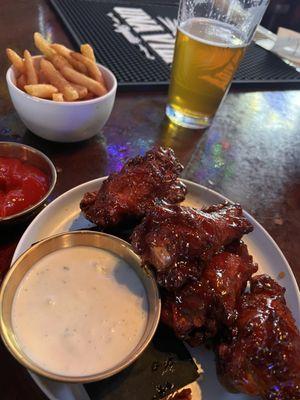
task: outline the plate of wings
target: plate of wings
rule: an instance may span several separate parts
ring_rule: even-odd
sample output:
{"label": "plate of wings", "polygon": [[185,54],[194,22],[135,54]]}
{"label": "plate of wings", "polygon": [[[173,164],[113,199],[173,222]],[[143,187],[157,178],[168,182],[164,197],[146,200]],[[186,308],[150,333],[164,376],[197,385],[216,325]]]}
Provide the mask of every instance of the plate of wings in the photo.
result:
{"label": "plate of wings", "polygon": [[[203,370],[203,378],[175,398],[186,400],[228,400],[233,399],[300,400],[300,337],[299,333],[300,299],[297,283],[287,262],[277,245],[265,230],[238,204],[234,203],[215,192],[197,184],[179,179],[183,168],[176,158],[172,150],[158,147],[128,161],[119,172],[83,184],[63,194],[44,209],[28,227],[20,241],[14,255],[14,260],[36,241],[59,232],[95,227],[100,230],[115,234],[121,231],[144,262],[154,271],[162,300],[162,322],[170,327],[178,337],[184,341]],[[89,399],[82,386],[61,384],[33,375],[36,382],[50,399],[69,400]]]}

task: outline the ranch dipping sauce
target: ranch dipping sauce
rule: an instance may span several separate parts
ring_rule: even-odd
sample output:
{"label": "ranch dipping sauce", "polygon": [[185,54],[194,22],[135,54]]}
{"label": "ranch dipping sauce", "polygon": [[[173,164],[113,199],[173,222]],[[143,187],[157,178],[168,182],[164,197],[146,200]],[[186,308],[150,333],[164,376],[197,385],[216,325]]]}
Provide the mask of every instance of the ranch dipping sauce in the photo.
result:
{"label": "ranch dipping sauce", "polygon": [[86,376],[107,370],[122,361],[136,346],[144,334],[148,317],[148,304],[146,292],[142,282],[134,271],[125,261],[108,251],[86,246],[78,246],[55,251],[42,258],[27,272],[16,291],[12,307],[12,326],[18,342],[24,353],[39,366],[50,372],[66,376]]}

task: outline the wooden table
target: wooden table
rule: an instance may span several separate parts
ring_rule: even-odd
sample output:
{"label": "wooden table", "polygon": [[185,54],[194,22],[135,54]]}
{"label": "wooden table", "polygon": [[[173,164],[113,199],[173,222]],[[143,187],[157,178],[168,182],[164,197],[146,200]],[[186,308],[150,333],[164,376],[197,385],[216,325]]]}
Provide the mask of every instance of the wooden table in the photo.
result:
{"label": "wooden table", "polygon": [[[85,142],[74,144],[56,144],[40,139],[27,130],[13,109],[6,86],[5,75],[8,64],[2,57],[0,92],[0,140],[21,142],[35,147],[46,153],[55,164],[58,174],[58,181],[51,200],[72,187],[87,181],[110,173],[118,169],[127,158],[142,153],[157,143],[172,147],[185,167],[183,177],[207,186],[240,203],[263,225],[276,241],[287,258],[300,284],[299,248],[300,232],[300,91],[257,91],[253,92],[233,91],[228,95],[211,128],[205,131],[192,131],[174,126],[168,122],[164,116],[166,93],[118,93],[113,113],[101,134]],[[45,1],[39,0],[21,0],[15,1],[1,0],[2,22],[0,26],[0,46],[2,53],[7,46],[21,52],[25,47],[34,52],[32,33],[38,30],[52,40],[71,45],[60,23]],[[4,400],[38,400],[46,398],[35,385],[24,368],[17,363],[1,343],[0,348],[0,397]],[[25,227],[12,232],[0,233],[0,274],[4,274],[8,268],[15,247]]]}

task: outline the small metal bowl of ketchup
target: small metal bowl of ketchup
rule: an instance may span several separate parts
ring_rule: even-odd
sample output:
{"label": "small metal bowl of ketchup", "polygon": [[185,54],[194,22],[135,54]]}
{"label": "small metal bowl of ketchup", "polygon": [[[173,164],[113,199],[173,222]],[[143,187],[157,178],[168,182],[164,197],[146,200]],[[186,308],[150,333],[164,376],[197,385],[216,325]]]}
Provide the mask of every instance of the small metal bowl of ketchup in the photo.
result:
{"label": "small metal bowl of ketchup", "polygon": [[11,142],[0,142],[0,228],[27,221],[37,213],[43,206],[54,188],[57,179],[57,175],[55,167],[49,158],[39,150],[23,144]]}

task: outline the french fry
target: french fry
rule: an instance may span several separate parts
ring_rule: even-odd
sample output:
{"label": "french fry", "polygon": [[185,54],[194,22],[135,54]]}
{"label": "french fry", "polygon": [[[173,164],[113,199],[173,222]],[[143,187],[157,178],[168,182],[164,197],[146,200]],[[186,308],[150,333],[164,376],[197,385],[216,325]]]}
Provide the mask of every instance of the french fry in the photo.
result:
{"label": "french fry", "polygon": [[59,102],[65,101],[88,100],[107,93],[106,85],[101,72],[97,66],[95,59],[93,48],[88,44],[81,45],[81,53],[74,52],[66,46],[57,43],[51,44],[39,33],[35,31],[34,36],[34,41],[36,46],[44,56],[40,58],[39,64],[33,58],[28,50],[24,50],[24,60],[12,49],[6,48],[7,56],[14,67],[16,86],[27,93],[33,96],[48,99]]}
{"label": "french fry", "polygon": [[88,100],[92,99],[96,97],[93,93],[89,92],[88,92],[84,99],[81,100]]}
{"label": "french fry", "polygon": [[33,96],[46,99],[52,99],[53,94],[58,92],[57,88],[55,86],[48,84],[35,84],[31,85],[25,85],[24,88],[27,93]]}
{"label": "french fry", "polygon": [[93,49],[89,44],[84,44],[80,46],[81,54],[88,58],[95,63],[96,61]]}
{"label": "french fry", "polygon": [[84,74],[87,74],[88,72],[88,70],[86,66],[82,63],[76,60],[70,55],[70,58],[68,60],[75,70]]}
{"label": "french fry", "polygon": [[[80,97],[77,92],[58,70],[48,61],[42,58],[40,65],[41,65],[41,69],[50,83],[58,89],[58,91],[62,93],[66,101],[72,101],[76,100]],[[68,70],[76,72],[72,69],[64,66],[63,71]]]}
{"label": "french fry", "polygon": [[64,67],[66,66],[72,68],[72,66],[67,60],[65,57],[59,54],[56,54],[50,58],[50,60],[56,69],[60,70]]}
{"label": "french fry", "polygon": [[72,50],[63,45],[57,43],[53,43],[49,46],[58,54],[59,54],[68,59],[69,58],[72,51]]}
{"label": "french fry", "polygon": [[62,102],[64,101],[63,94],[61,93],[55,93],[52,95],[52,99],[53,101]]}
{"label": "french fry", "polygon": [[25,69],[23,59],[13,50],[9,48],[7,48],[6,51],[7,56],[9,60],[11,63],[20,74],[24,74],[25,73]]}
{"label": "french fry", "polygon": [[72,84],[72,85],[77,92],[79,96],[79,99],[82,99],[86,97],[88,93],[88,91],[86,87],[73,83]]}
{"label": "french fry", "polygon": [[85,74],[88,72],[87,67],[82,63],[74,59],[71,55],[72,51],[66,47],[62,45],[57,43],[53,43],[52,45],[51,43],[51,48],[53,49],[59,54],[67,59],[74,69]]}
{"label": "french fry", "polygon": [[31,85],[38,84],[38,80],[37,73],[34,66],[33,60],[29,51],[25,49],[24,54],[24,63],[26,76],[27,84]]}
{"label": "french fry", "polygon": [[44,84],[49,84],[49,80],[46,77],[43,71],[41,69],[39,70],[38,71],[38,79],[39,83]]}
{"label": "french fry", "polygon": [[101,83],[94,80],[88,77],[73,69],[66,67],[64,67],[61,72],[65,78],[72,82],[80,85],[85,87],[91,92],[97,95],[97,96],[101,96],[107,93],[106,89]]}
{"label": "french fry", "polygon": [[49,58],[53,57],[56,53],[56,52],[44,38],[40,33],[36,32],[34,34],[34,42],[36,47],[48,58]]}
{"label": "french fry", "polygon": [[72,57],[81,62],[87,67],[89,74],[90,77],[95,80],[99,82],[104,86],[105,86],[103,77],[101,72],[95,63],[88,58],[81,54],[80,53],[72,52]]}
{"label": "french fry", "polygon": [[21,74],[17,79],[17,87],[22,90],[24,91],[24,86],[25,86],[27,82],[26,83],[26,78],[25,74]]}

